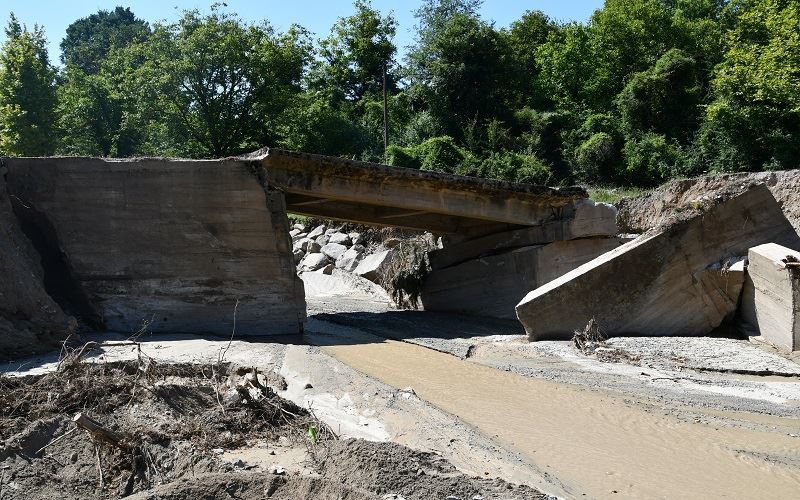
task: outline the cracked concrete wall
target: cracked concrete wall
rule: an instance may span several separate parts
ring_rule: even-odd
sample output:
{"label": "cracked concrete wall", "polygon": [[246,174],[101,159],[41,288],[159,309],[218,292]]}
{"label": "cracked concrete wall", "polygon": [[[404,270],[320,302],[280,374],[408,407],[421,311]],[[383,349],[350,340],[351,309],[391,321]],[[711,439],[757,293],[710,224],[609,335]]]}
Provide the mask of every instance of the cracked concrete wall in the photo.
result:
{"label": "cracked concrete wall", "polygon": [[62,295],[62,305],[85,322],[111,331],[136,332],[147,321],[152,332],[179,332],[230,335],[236,316],[236,334],[245,335],[299,334],[306,314],[302,281],[295,275],[283,194],[267,185],[247,161],[229,159],[196,161],[154,159],[108,160],[92,158],[7,158],[8,189],[17,199],[22,220],[32,213],[29,224],[53,228],[45,243],[62,255],[62,267],[68,268],[59,279],[73,281],[76,289]]}

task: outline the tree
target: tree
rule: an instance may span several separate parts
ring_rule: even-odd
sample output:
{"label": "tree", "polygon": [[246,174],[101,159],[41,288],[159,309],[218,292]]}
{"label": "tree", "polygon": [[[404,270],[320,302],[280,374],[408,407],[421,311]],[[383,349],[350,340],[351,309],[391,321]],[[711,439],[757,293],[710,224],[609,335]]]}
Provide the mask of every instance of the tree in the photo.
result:
{"label": "tree", "polygon": [[556,24],[541,11],[527,11],[520,19],[512,23],[506,33],[513,63],[510,67],[514,72],[514,87],[512,91],[513,96],[511,105],[516,108],[527,106],[546,107],[550,102],[541,86],[540,75],[541,70],[537,54],[539,47],[545,43],[552,32],[556,30]]}
{"label": "tree", "polygon": [[112,11],[101,10],[85,18],[78,19],[67,27],[66,35],[60,45],[62,53],[61,60],[67,67],[76,67],[88,74],[98,73],[102,62],[112,49],[127,46],[131,43],[144,40],[151,33],[147,23],[135,17],[134,13],[129,8],[117,7]]}
{"label": "tree", "polygon": [[12,13],[6,29],[6,41],[0,50],[0,149],[5,155],[38,156],[53,154],[55,148],[54,130],[56,101],[55,82],[55,72],[49,62],[46,47],[46,40],[43,30],[36,25],[31,32],[21,25]]}
{"label": "tree", "polygon": [[701,90],[695,61],[679,49],[670,49],[649,69],[634,74],[618,96],[616,102],[621,117],[622,127],[628,135],[651,131],[659,133],[678,140],[688,140],[694,135],[698,122]]}
{"label": "tree", "polygon": [[396,47],[393,42],[396,31],[396,22],[392,15],[383,16],[376,10],[372,8],[368,0],[356,0],[354,4],[356,11],[353,15],[339,19],[333,27],[330,36],[321,42],[320,54],[326,63],[323,71],[326,84],[334,87],[346,100],[359,101],[367,94],[380,95],[383,85],[383,73],[387,72],[387,84],[391,92],[395,89],[397,77],[394,73]]}
{"label": "tree", "polygon": [[244,25],[237,17],[223,13],[215,7],[209,15],[203,17],[196,11],[187,11],[178,23],[156,26],[152,36],[142,43],[131,45],[127,50],[129,59],[142,61],[133,73],[134,89],[139,111],[145,114],[155,109],[158,118],[144,117],[149,126],[150,144],[160,148],[173,137],[177,141],[178,153],[190,156],[225,156],[259,148],[269,139],[275,140],[277,121],[301,91],[300,82],[311,56],[305,30],[294,28],[279,36],[267,25]]}
{"label": "tree", "polygon": [[800,65],[800,3],[793,0],[743,0],[734,4],[737,14],[734,26],[726,38],[727,49],[721,63],[717,66],[713,82],[714,102],[709,105],[699,143],[700,153],[709,168],[714,171],[755,170],[781,168],[797,168],[800,164],[800,80],[798,76]]}

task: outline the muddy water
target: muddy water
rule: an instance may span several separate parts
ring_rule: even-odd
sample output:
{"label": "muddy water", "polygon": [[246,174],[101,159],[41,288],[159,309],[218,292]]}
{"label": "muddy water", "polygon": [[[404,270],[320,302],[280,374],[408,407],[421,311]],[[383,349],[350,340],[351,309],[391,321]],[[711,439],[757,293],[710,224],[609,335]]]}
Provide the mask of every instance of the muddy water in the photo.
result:
{"label": "muddy water", "polygon": [[[463,361],[452,356],[407,343],[387,341],[380,343],[331,346],[323,348],[326,352],[364,373],[398,388],[413,387],[419,397],[453,414],[509,447],[523,453],[541,468],[564,482],[575,496],[626,498],[796,498],[800,495],[800,470],[796,467],[753,457],[753,453],[788,458],[796,464],[800,461],[800,439],[781,434],[742,429],[718,428],[703,424],[686,423],[627,404],[621,396],[522,376]],[[800,426],[800,422],[784,419],[784,424]]]}

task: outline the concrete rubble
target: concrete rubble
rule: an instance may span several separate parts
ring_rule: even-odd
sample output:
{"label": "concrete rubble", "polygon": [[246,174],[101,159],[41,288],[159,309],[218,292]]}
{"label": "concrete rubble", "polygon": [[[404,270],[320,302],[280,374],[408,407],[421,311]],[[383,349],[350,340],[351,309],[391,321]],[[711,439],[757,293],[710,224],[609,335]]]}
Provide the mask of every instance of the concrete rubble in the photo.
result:
{"label": "concrete rubble", "polygon": [[800,252],[772,243],[768,243],[750,249],[748,255],[749,262],[746,283],[742,298],[742,317],[750,326],[754,327],[763,340],[783,350],[792,351],[800,350]]}
{"label": "concrete rubble", "polygon": [[442,248],[429,253],[432,271],[426,278],[422,292],[422,301],[426,310],[466,313],[497,318],[515,319],[516,315],[512,305],[520,301],[528,292],[621,245],[632,238],[618,235],[616,220],[617,211],[614,206],[589,200],[580,200],[556,217],[530,227],[519,228],[452,242],[446,240]]}
{"label": "concrete rubble", "polygon": [[719,195],[716,199],[695,204],[675,215],[669,222],[610,252],[605,254],[530,292],[515,308],[530,340],[551,339],[567,339],[594,318],[607,335],[696,336],[709,334],[736,311],[743,282],[742,272],[727,272],[754,246],[770,242],[780,243],[792,248],[800,248],[800,240],[767,187],[761,184]]}

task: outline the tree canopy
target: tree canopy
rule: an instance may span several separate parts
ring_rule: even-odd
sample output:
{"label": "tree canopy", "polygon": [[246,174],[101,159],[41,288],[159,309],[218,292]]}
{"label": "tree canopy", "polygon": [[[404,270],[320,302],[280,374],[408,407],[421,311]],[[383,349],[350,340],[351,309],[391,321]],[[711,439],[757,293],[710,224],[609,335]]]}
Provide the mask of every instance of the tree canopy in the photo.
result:
{"label": "tree canopy", "polygon": [[[650,186],[670,178],[711,172],[799,168],[800,144],[800,0],[609,0],[584,23],[555,21],[540,11],[528,11],[504,28],[480,17],[481,0],[424,0],[417,10],[414,43],[400,60],[395,40],[398,26],[393,14],[380,12],[367,0],[355,0],[351,14],[338,19],[329,32],[317,38],[298,25],[279,33],[268,22],[246,23],[217,3],[207,14],[188,10],[177,23],[146,23],[125,7],[95,13],[72,22],[62,43],[61,68],[49,64],[42,29],[25,30],[12,15],[0,56],[0,150],[3,154],[150,155],[213,157],[232,155],[270,145],[417,168],[526,182],[560,184],[573,182]],[[385,74],[389,149],[383,148]]]}

